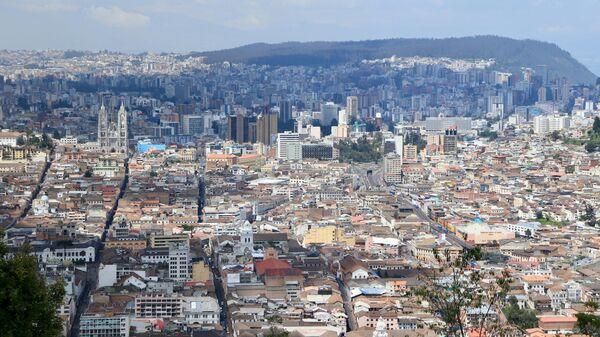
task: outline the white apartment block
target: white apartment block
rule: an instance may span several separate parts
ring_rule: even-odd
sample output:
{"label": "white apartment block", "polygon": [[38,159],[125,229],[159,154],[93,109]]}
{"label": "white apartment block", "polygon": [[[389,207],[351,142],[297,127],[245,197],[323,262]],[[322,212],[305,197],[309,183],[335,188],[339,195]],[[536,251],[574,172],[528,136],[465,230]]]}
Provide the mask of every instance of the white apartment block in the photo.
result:
{"label": "white apartment block", "polygon": [[535,134],[539,134],[543,135],[557,131],[568,129],[570,128],[570,123],[571,119],[567,116],[553,115],[543,115],[534,117],[533,124],[534,122],[533,129]]}

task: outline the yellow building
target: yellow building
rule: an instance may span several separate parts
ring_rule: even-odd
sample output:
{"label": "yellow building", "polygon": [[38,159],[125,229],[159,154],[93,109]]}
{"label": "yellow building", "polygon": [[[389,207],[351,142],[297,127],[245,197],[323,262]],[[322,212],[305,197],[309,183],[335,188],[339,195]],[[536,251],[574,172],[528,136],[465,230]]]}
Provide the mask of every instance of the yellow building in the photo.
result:
{"label": "yellow building", "polygon": [[345,230],[332,225],[326,226],[314,227],[308,230],[305,234],[303,240],[303,245],[306,246],[312,244],[326,244],[339,243],[344,244],[348,246],[355,246],[355,237],[347,234],[343,231]]}

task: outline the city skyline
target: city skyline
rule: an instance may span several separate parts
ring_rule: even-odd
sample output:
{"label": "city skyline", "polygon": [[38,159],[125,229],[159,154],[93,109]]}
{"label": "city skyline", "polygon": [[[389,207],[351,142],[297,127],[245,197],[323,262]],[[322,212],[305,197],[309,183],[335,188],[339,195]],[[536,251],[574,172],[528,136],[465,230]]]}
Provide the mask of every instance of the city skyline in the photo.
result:
{"label": "city skyline", "polygon": [[108,0],[94,1],[55,0],[49,1],[28,0],[24,1],[0,0],[0,36],[3,42],[1,49],[112,50],[126,52],[181,52],[219,50],[258,42],[275,43],[289,41],[334,41],[422,37],[439,38],[490,34],[520,39],[535,39],[554,43],[566,50],[596,74],[600,73],[600,57],[596,56],[597,47],[587,41],[586,37],[600,30],[600,25],[592,20],[583,20],[588,14],[600,11],[600,2],[587,0],[574,7],[562,1],[537,1],[490,3],[476,3],[468,1],[399,1],[318,1],[306,0],[221,2],[209,0],[147,1],[131,1],[126,3]]}

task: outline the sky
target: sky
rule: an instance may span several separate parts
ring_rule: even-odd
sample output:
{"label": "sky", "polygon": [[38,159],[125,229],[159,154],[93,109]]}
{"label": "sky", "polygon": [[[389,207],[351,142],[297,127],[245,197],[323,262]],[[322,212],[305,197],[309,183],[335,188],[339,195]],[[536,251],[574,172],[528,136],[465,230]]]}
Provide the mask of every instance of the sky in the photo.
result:
{"label": "sky", "polygon": [[367,39],[425,37],[439,38],[490,34],[522,39],[526,38],[552,42],[569,52],[596,74],[600,76],[600,0],[326,0],[76,0],[0,0],[0,49],[49,49],[108,50],[128,52],[181,52],[215,50],[259,42],[363,40]]}

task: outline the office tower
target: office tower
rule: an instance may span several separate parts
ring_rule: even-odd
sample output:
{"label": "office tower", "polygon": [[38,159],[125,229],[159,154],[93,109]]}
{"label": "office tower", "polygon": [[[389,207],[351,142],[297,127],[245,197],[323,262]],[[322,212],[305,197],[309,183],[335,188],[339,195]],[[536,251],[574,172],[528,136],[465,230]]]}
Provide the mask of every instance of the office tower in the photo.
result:
{"label": "office tower", "polygon": [[537,65],[535,68],[535,74],[541,77],[542,81],[542,84],[545,85],[548,83],[548,69],[547,65]]}
{"label": "office tower", "polygon": [[228,134],[227,138],[236,142],[241,143],[248,142],[248,127],[249,119],[244,115],[240,113],[228,117]]}
{"label": "office tower", "polygon": [[384,157],[383,165],[384,167],[384,178],[386,182],[391,183],[402,183],[402,175],[403,157],[391,154]]}
{"label": "office tower", "polygon": [[278,131],[277,127],[278,123],[278,117],[277,113],[266,111],[257,117],[256,126],[256,138],[257,142],[267,145],[272,145],[272,136],[276,135]]}
{"label": "office tower", "polygon": [[169,246],[169,278],[176,281],[183,282],[187,281],[190,277],[189,245],[186,241],[186,243],[171,243]]}
{"label": "office tower", "polygon": [[113,119],[109,117],[109,112],[103,103],[101,107],[100,107],[98,115],[98,142],[103,152],[118,152],[126,154],[128,151],[128,128],[127,113],[122,102],[117,114],[117,122],[114,123]]}
{"label": "office tower", "polygon": [[503,115],[504,109],[504,99],[502,95],[497,95],[499,96],[489,96],[488,98],[487,111],[487,115],[491,117],[498,117]]}
{"label": "office tower", "polygon": [[205,127],[204,124],[204,116],[196,115],[183,115],[181,120],[182,120],[181,126],[182,128],[182,134],[187,135],[200,135],[204,134]]}
{"label": "office tower", "polygon": [[279,102],[279,115],[278,117],[281,122],[286,123],[292,118],[291,111],[292,113],[291,105],[290,101],[284,100]]}
{"label": "office tower", "polygon": [[538,90],[538,102],[543,102],[547,101],[547,88],[545,87],[540,87]]}
{"label": "office tower", "polygon": [[328,102],[326,103],[321,105],[321,125],[326,126],[330,126],[332,122],[335,118],[337,121],[338,115],[338,105],[333,103],[334,102]]}
{"label": "office tower", "polygon": [[356,118],[358,115],[359,110],[358,103],[358,97],[356,96],[348,96],[346,100],[346,106],[347,116],[350,118]]}
{"label": "office tower", "polygon": [[399,134],[394,136],[394,150],[395,154],[401,157],[403,156],[404,144],[404,138],[403,134]]}
{"label": "office tower", "polygon": [[299,133],[286,132],[277,134],[277,158],[282,159],[287,159],[287,148],[288,144],[295,143],[300,143]]}
{"label": "office tower", "polygon": [[[301,144],[301,158],[304,159],[330,160],[334,158],[334,148],[333,144],[317,143],[319,144]],[[288,153],[289,155],[289,150],[291,146],[288,143]]]}
{"label": "office tower", "polygon": [[347,110],[343,109],[340,109],[338,113],[338,125],[347,125],[349,120]]}
{"label": "office tower", "polygon": [[404,154],[403,159],[407,162],[417,162],[418,160],[418,149],[416,145],[411,144],[408,144],[404,145]]}

